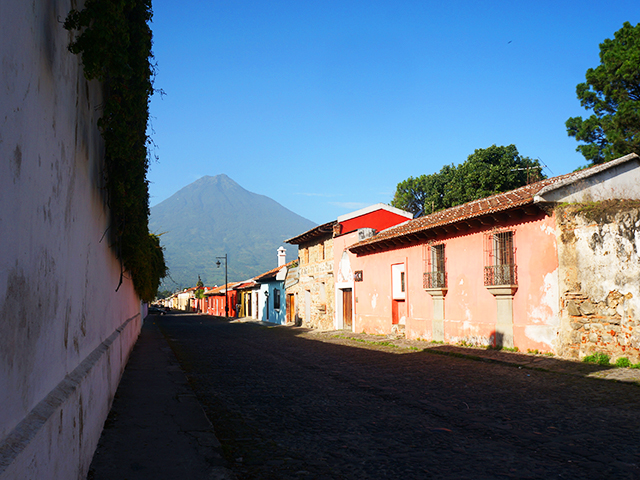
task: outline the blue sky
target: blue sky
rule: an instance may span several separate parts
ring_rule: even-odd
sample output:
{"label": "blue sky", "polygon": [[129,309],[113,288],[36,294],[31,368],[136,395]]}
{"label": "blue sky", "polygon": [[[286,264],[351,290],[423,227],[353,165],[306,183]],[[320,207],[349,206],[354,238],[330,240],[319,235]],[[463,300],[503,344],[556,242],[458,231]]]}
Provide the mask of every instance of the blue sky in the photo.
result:
{"label": "blue sky", "polygon": [[397,183],[407,178],[439,171],[444,164],[461,164],[475,149],[515,143],[521,155],[539,159],[550,168],[544,170],[550,176],[565,174],[586,163],[576,150],[577,142],[566,134],[564,123],[571,116],[591,114],[580,107],[574,88],[584,80],[586,70],[599,64],[599,44],[628,22],[635,25],[640,21],[639,1],[445,1],[198,1],[154,0],[154,53],[158,68],[154,86],[167,94],[154,96],[151,103],[152,136],[158,161],[151,164],[149,176],[152,207],[204,175],[226,174],[247,190],[271,197],[289,209],[319,224],[370,204],[391,202]]}

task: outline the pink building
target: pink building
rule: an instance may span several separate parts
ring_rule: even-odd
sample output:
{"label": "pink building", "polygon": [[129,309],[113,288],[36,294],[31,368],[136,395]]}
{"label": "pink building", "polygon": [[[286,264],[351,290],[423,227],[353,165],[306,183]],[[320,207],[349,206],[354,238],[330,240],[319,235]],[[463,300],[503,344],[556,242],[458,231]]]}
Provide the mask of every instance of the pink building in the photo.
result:
{"label": "pink building", "polygon": [[334,254],[333,265],[335,296],[334,301],[335,309],[334,328],[354,330],[353,318],[354,306],[357,299],[354,295],[356,284],[361,277],[357,276],[351,267],[348,247],[383,230],[393,226],[404,224],[414,217],[411,213],[383,204],[376,204],[339,217],[334,227],[333,250]]}
{"label": "pink building", "polygon": [[352,328],[352,312],[349,308],[353,302],[353,277],[346,271],[340,276],[337,270],[346,247],[381,230],[407,221],[412,218],[412,214],[396,208],[379,203],[339,217],[335,220],[314,228],[286,241],[299,247],[299,267],[291,269],[285,283],[290,320],[309,328],[332,329]]}
{"label": "pink building", "polygon": [[[607,295],[631,300],[637,294],[638,282],[630,275],[618,281],[606,270],[607,279],[596,280],[600,285],[610,280],[609,292],[594,293],[598,286],[591,285],[593,275],[582,275],[582,282],[568,280],[579,276],[576,271],[589,271],[588,265],[579,259],[592,258],[596,245],[587,241],[584,248],[578,247],[558,216],[560,206],[568,202],[595,202],[611,199],[640,199],[640,171],[638,157],[633,154],[596,167],[545,180],[507,192],[434,213],[390,228],[350,246],[356,233],[335,238],[337,316],[352,314],[354,331],[383,334],[404,332],[407,338],[472,344],[517,347],[522,351],[531,350],[562,352],[568,348],[568,338],[572,337],[574,355],[582,354],[589,337],[597,350],[599,340],[591,334],[577,338],[577,326],[595,322],[596,313],[584,314],[580,325],[576,308],[567,308],[571,299],[593,297],[588,303],[606,302]],[[619,269],[629,268],[629,257],[633,265],[633,246],[624,244],[624,235],[619,235],[617,242],[632,253],[618,255]],[[611,314],[603,328],[630,320],[634,310],[629,303],[627,313]],[[341,299],[341,292],[352,278],[352,305],[347,305],[348,298]],[[620,340],[618,347],[624,351],[634,335],[621,330],[629,341]]]}

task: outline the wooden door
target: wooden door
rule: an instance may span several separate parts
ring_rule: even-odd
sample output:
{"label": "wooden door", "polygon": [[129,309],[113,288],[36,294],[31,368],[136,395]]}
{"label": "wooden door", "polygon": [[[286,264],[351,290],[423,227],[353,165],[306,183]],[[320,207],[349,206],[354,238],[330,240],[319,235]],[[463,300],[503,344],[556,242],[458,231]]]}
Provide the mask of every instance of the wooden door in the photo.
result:
{"label": "wooden door", "polygon": [[396,326],[399,322],[399,314],[398,309],[399,303],[397,300],[393,300],[392,303],[392,324]]}
{"label": "wooden door", "polygon": [[392,300],[392,324],[395,325],[399,324],[401,319],[406,316],[406,306],[404,300]]}
{"label": "wooden door", "polygon": [[287,323],[291,323],[295,322],[295,301],[294,294],[287,294],[287,300],[286,304],[287,314]]}
{"label": "wooden door", "polygon": [[342,299],[343,323],[343,329],[352,330],[352,289],[343,289]]}

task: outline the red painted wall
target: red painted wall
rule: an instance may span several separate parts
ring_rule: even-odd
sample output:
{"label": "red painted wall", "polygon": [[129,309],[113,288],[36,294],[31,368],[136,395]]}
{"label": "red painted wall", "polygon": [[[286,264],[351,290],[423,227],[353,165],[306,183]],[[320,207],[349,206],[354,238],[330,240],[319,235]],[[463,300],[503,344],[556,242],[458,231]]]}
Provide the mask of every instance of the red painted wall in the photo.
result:
{"label": "red painted wall", "polygon": [[[206,297],[205,306],[204,310],[208,315],[219,316],[225,316],[225,296],[224,295],[210,295]],[[233,290],[227,291],[229,317],[236,317],[237,315],[236,309],[237,291]]]}
{"label": "red painted wall", "polygon": [[395,213],[380,209],[340,223],[342,227],[341,234],[345,234],[361,228],[372,228],[379,231],[409,220],[408,218]]}

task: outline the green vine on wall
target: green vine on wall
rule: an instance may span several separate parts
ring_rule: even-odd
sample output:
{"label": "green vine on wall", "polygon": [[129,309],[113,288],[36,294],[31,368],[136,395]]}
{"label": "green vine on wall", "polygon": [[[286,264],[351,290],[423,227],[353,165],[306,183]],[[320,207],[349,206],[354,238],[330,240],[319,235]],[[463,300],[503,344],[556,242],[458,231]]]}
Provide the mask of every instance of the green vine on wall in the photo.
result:
{"label": "green vine on wall", "polygon": [[87,0],[82,10],[71,10],[64,23],[65,29],[76,32],[76,36],[68,48],[72,53],[81,55],[85,78],[102,81],[104,94],[103,111],[98,125],[105,143],[105,179],[111,216],[111,234],[116,251],[125,270],[130,272],[136,292],[145,301],[153,301],[161,279],[168,273],[158,236],[151,234],[148,229],[149,199],[147,173],[149,167],[147,126],[149,115],[149,99],[153,92],[151,59],[152,33],[149,26],[152,16],[151,0]]}

